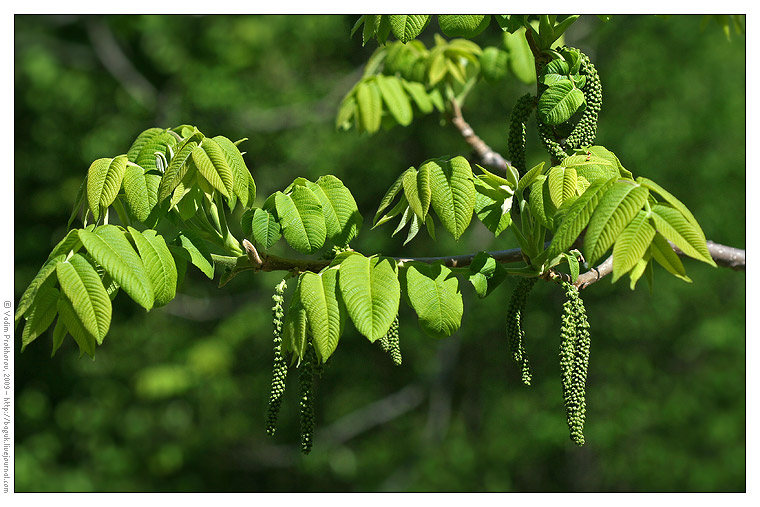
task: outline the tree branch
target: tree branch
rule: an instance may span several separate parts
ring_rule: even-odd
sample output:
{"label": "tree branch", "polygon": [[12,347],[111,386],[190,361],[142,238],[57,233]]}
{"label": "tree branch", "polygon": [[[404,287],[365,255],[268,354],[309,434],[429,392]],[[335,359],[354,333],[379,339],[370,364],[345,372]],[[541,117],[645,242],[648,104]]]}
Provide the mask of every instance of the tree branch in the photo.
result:
{"label": "tree branch", "polygon": [[[243,270],[270,271],[286,271],[301,272],[306,271],[319,272],[330,264],[330,260],[290,259],[258,252],[254,246],[248,240],[244,238],[243,245],[248,255],[237,258],[232,274],[228,279]],[[712,241],[707,241],[707,247],[711,256],[718,266],[728,267],[734,270],[745,271],[745,250],[719,244]],[[409,258],[405,257],[392,257],[399,266],[413,262],[432,263],[439,262],[448,267],[465,267],[471,264],[477,254],[465,254],[454,256],[424,257]],[[601,264],[580,275],[575,283],[576,287],[583,289],[594,283],[612,272],[612,255]],[[487,252],[498,262],[503,263],[520,262],[524,260],[521,248]],[[552,272],[554,277],[560,276],[563,280],[570,282],[570,276],[564,273]],[[671,244],[678,255],[685,256],[681,250]]]}
{"label": "tree branch", "polygon": [[509,162],[498,153],[493,150],[479,137],[465,120],[462,115],[461,109],[456,99],[451,99],[452,113],[451,122],[457,128],[464,139],[473,149],[480,159],[482,164],[506,172]]}

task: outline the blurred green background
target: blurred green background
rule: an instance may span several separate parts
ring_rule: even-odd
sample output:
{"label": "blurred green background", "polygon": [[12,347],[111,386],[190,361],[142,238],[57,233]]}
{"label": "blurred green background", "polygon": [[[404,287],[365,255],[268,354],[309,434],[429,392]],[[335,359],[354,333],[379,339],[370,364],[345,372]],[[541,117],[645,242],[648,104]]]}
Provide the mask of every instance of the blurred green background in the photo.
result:
{"label": "blurred green background", "polygon": [[[115,300],[111,332],[93,360],[81,359],[70,338],[51,360],[51,330],[16,357],[15,484],[16,491],[370,491],[745,491],[745,274],[686,260],[689,285],[656,268],[653,295],[642,282],[636,292],[606,279],[584,293],[593,332],[584,448],[570,443],[564,416],[557,358],[562,293],[555,285],[539,284],[530,297],[526,318],[527,344],[534,368],[534,386],[523,387],[517,367],[508,360],[504,324],[506,302],[515,283],[508,281],[486,300],[479,300],[464,282],[465,314],[460,332],[439,342],[423,336],[410,309],[401,305],[401,367],[349,326],[317,390],[317,434],[311,456],[299,454],[296,376],[291,372],[276,438],[264,434],[271,367],[271,295],[278,273],[242,274],[223,289],[191,269],[175,302],[147,314],[123,294]],[[503,237],[495,241],[481,224],[472,227],[458,243],[441,234],[437,244],[422,234],[406,247],[385,228],[369,231],[369,222],[383,192],[403,169],[434,156],[470,153],[457,131],[432,115],[371,137],[334,131],[334,114],[376,45],[348,37],[357,16],[66,16],[15,17],[15,291],[18,298],[64,232],[75,195],[92,159],[124,153],[138,133],[147,127],[195,124],[206,134],[250,139],[242,146],[258,187],[257,203],[299,176],[337,175],[351,189],[366,220],[363,233],[352,246],[368,254],[439,255],[516,247]],[[733,33],[730,43],[716,23],[701,28],[702,16],[615,16],[606,24],[593,16],[584,16],[566,32],[566,42],[588,53],[600,73],[605,92],[597,142],[613,150],[634,174],[650,177],[680,197],[699,219],[709,239],[736,247],[745,247],[745,39]],[[508,114],[515,99],[533,88],[510,77],[496,84],[479,83],[465,105],[465,117],[492,148],[505,153]],[[529,138],[528,164],[546,160],[533,129]],[[495,23],[474,40],[483,46],[500,43]],[[431,43],[435,25],[423,31],[422,40]]]}

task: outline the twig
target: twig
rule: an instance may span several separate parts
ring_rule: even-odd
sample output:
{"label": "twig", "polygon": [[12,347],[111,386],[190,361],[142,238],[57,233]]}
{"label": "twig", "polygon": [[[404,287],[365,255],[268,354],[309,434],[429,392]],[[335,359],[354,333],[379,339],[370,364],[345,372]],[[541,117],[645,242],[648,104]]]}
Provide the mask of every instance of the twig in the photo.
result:
{"label": "twig", "polygon": [[506,172],[509,162],[503,158],[500,154],[491,149],[474,131],[464,119],[462,115],[461,109],[456,99],[451,99],[452,113],[451,123],[457,128],[464,139],[473,149],[480,159],[482,164]]}

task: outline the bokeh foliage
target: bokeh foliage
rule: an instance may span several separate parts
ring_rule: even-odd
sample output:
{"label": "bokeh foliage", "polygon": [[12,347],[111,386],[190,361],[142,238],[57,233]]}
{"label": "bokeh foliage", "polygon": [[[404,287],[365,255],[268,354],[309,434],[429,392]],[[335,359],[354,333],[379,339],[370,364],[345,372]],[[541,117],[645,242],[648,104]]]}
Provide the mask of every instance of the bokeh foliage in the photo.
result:
{"label": "bokeh foliage", "polygon": [[[483,301],[466,288],[462,329],[441,342],[426,337],[403,306],[400,323],[402,367],[350,329],[317,388],[317,431],[311,456],[299,455],[295,374],[291,372],[275,439],[264,433],[271,363],[271,295],[278,273],[241,274],[222,290],[191,269],[175,302],[147,314],[124,296],[115,300],[112,328],[95,361],[80,359],[71,340],[50,359],[50,331],[16,357],[16,491],[741,491],[745,489],[745,274],[687,261],[692,285],[655,271],[655,293],[604,280],[584,292],[592,332],[585,447],[579,449],[567,438],[557,359],[562,293],[554,284],[537,284],[528,303],[525,321],[534,385],[525,388],[507,353],[504,316],[513,281]],[[398,127],[370,136],[335,132],[334,117],[340,100],[357,79],[375,44],[348,38],[356,16],[17,16],[15,26],[15,273],[17,298],[63,233],[78,186],[92,159],[123,153],[143,128],[191,123],[210,133],[249,139],[243,146],[262,199],[300,176],[336,175],[351,189],[366,220],[373,215],[382,193],[402,170],[429,157],[470,153],[456,131],[430,115],[405,128]],[[565,42],[588,53],[601,75],[605,95],[597,142],[612,149],[635,174],[653,178],[679,196],[699,220],[709,240],[745,247],[745,37],[726,38],[717,25],[702,28],[699,16],[615,16],[607,23],[585,15],[565,33]],[[532,88],[510,78],[494,83],[480,82],[468,98],[465,117],[492,148],[506,153],[507,116],[515,100]],[[473,226],[456,242],[442,234],[436,243],[421,236],[402,250],[400,237],[391,239],[381,230],[361,235],[356,246],[366,253],[433,255],[515,247]],[[528,167],[547,158],[535,134],[528,139]],[[483,46],[500,42],[495,25],[474,39]],[[420,36],[429,44],[433,29]]]}

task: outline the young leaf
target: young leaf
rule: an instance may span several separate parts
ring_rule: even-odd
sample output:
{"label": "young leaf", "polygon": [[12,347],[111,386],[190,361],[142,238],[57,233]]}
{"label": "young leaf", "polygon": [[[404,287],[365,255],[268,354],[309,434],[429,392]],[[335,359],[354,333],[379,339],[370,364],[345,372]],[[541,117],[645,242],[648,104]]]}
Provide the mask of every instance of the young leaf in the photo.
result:
{"label": "young leaf", "polygon": [[561,164],[566,168],[574,168],[579,176],[585,178],[589,183],[599,179],[607,180],[611,178],[621,176],[615,161],[592,154],[587,155],[573,155],[564,159]]}
{"label": "young leaf", "polygon": [[391,114],[398,123],[403,126],[408,126],[411,122],[413,118],[413,114],[410,102],[398,78],[394,76],[385,76],[380,74],[376,76],[375,81],[381,93],[383,101]]}
{"label": "young leaf", "polygon": [[542,93],[538,101],[537,107],[537,111],[542,121],[548,125],[557,125],[566,121],[572,116],[585,101],[585,97],[581,91],[575,87],[573,83],[568,80],[562,80],[554,83]]}
{"label": "young leaf", "polygon": [[361,227],[363,222],[363,218],[359,211],[356,203],[349,189],[343,183],[340,179],[332,175],[323,175],[315,182],[322,189],[334,211],[338,222],[338,234],[330,237],[330,239],[335,245],[342,247],[347,246],[351,240],[357,236]]}
{"label": "young leaf", "polygon": [[597,180],[590,185],[586,191],[573,202],[564,214],[561,221],[557,227],[549,249],[549,258],[555,257],[561,253],[567,251],[587,225],[593,214],[600,200],[614,183],[615,179]]}
{"label": "young leaf", "polygon": [[346,312],[338,287],[338,269],[332,268],[322,271],[319,275],[309,272],[303,274],[300,283],[300,298],[307,317],[308,324],[317,356],[323,363],[330,357],[336,348],[344,327]]}
{"label": "young leaf", "polygon": [[522,196],[523,191],[531,186],[543,172],[544,163],[543,161],[529,170],[525,174],[519,181],[515,192],[518,196]]}
{"label": "young leaf", "polygon": [[155,138],[161,133],[165,132],[165,129],[158,128],[150,128],[140,133],[131,146],[127,153],[128,160],[131,162],[136,163],[140,153],[149,141]]}
{"label": "young leaf", "polygon": [[486,47],[480,57],[480,67],[482,75],[487,82],[496,82],[506,77],[508,70],[508,62],[509,56],[507,52],[496,47]]}
{"label": "young leaf", "polygon": [[687,255],[713,266],[717,266],[712,258],[708,249],[702,230],[692,222],[679,210],[669,205],[663,204],[657,204],[652,207],[652,219],[655,227],[666,239],[671,241]]}
{"label": "young leaf", "polygon": [[509,68],[516,77],[525,84],[530,84],[535,83],[536,79],[534,57],[525,37],[525,28],[521,28],[511,33],[504,33],[503,39],[507,50],[509,54]]}
{"label": "young leaf", "polygon": [[125,171],[122,183],[124,190],[128,207],[132,215],[139,221],[144,222],[148,217],[152,208],[149,198],[146,176],[142,167],[136,165],[128,164]]}
{"label": "young leaf", "polygon": [[371,134],[379,130],[382,119],[382,107],[381,94],[379,88],[372,78],[360,82],[356,87],[356,92],[355,94],[357,102],[359,115],[359,125],[366,131]]}
{"label": "young leaf", "polygon": [[391,203],[402,187],[404,178],[408,172],[416,171],[415,167],[410,167],[399,176],[394,182],[384,196],[381,201],[373,221],[373,227],[377,225],[382,213]]}
{"label": "young leaf", "polygon": [[250,224],[251,236],[258,245],[265,250],[271,248],[280,239],[281,235],[280,225],[275,216],[271,211],[259,208],[252,210],[252,216]]}
{"label": "young leaf", "polygon": [[234,178],[232,170],[226,160],[225,153],[219,145],[213,139],[205,138],[200,145],[193,149],[192,154],[192,159],[198,170],[209,183],[217,190],[226,197],[230,198],[233,194],[233,182]]}
{"label": "young leaf", "polygon": [[112,159],[110,158],[102,158],[97,160],[92,163],[88,171],[87,180],[87,197],[90,210],[96,220],[99,218],[101,209],[104,209],[111,205],[119,191],[126,167],[126,163],[127,159],[126,154]]}
{"label": "young leaf", "polygon": [[169,158],[169,151],[176,147],[177,143],[176,137],[168,131],[159,128],[160,131],[151,136],[149,136],[134,159],[130,158],[128,153],[128,160],[140,166],[147,171],[154,171],[159,170],[156,164],[156,152],[163,154],[167,158]]}
{"label": "young leaf", "polygon": [[700,234],[704,237],[700,226],[695,218],[685,205],[669,192],[653,181],[644,177],[640,177],[635,180],[642,185],[658,194],[669,204],[675,209],[679,211],[696,229]]}
{"label": "young leaf", "polygon": [[188,260],[210,279],[214,278],[214,270],[213,261],[210,253],[205,243],[197,234],[189,230],[180,233],[177,239],[182,250],[185,252],[184,257]]}
{"label": "young leaf", "polygon": [[584,249],[585,257],[589,263],[594,263],[617,241],[620,234],[639,212],[647,199],[650,192],[644,187],[620,181],[612,186],[604,195],[600,201],[589,223],[584,240]]}
{"label": "young leaf", "polygon": [[547,176],[547,182],[550,196],[552,203],[556,209],[560,207],[564,201],[576,195],[577,189],[577,172],[573,167],[567,168],[562,166],[552,167]]}
{"label": "young leaf", "polygon": [[[23,294],[19,301],[15,315],[15,325],[18,325],[20,320],[32,306],[37,296],[38,291],[41,289],[52,273],[56,272],[56,265],[66,259],[67,253],[60,253],[46,261],[31,282]],[[70,232],[67,238],[73,233],[79,234],[75,230]]]}
{"label": "young leaf", "polygon": [[170,196],[178,184],[181,182],[188,170],[188,161],[192,160],[192,154],[199,144],[194,141],[189,141],[183,145],[177,154],[175,154],[161,178],[158,190],[157,201],[161,202]]}
{"label": "young leaf", "polygon": [[[96,342],[95,336],[86,329],[76,312],[70,300],[67,297],[63,296],[58,299],[57,306],[57,310],[59,314],[59,322],[62,322],[66,329],[72,336],[80,348],[80,358],[83,353],[87,353],[90,357],[94,357]],[[60,334],[56,333],[56,335],[61,337],[61,342],[65,333]],[[54,341],[54,353],[57,348]]]}
{"label": "young leaf", "polygon": [[111,301],[94,267],[81,254],[75,254],[69,260],[56,264],[56,271],[61,290],[71,304],[74,311],[83,328],[96,339],[97,343],[101,344],[110,326],[112,309],[111,308]]}
{"label": "young leaf", "polygon": [[486,28],[490,20],[490,15],[439,15],[438,20],[441,31],[447,36],[452,38],[459,37],[471,38],[476,36]]}
{"label": "young leaf", "polygon": [[22,343],[21,352],[23,352],[28,345],[48,329],[57,313],[57,302],[60,296],[59,291],[53,287],[45,286],[39,290],[34,300],[31,310],[26,319],[26,323],[22,335]]}
{"label": "young leaf", "polygon": [[422,113],[427,114],[433,111],[433,103],[426,90],[424,85],[419,82],[412,82],[402,79],[401,81],[408,94],[414,101],[418,108]]}
{"label": "young leaf", "polygon": [[227,164],[230,168],[233,174],[233,180],[232,191],[239,199],[241,204],[246,208],[252,207],[256,192],[256,187],[249,170],[246,165],[242,155],[237,146],[230,140],[223,136],[215,136],[213,139],[222,150]]}
{"label": "young leaf", "polygon": [[469,267],[470,274],[469,279],[473,286],[479,298],[485,298],[506,279],[507,273],[502,265],[486,252],[478,252]]}
{"label": "young leaf", "polygon": [[480,220],[495,236],[499,236],[508,227],[511,222],[511,210],[513,198],[511,192],[507,192],[502,188],[495,189],[491,186],[483,182],[482,178],[475,178],[474,185],[477,193],[474,211]]}
{"label": "young leaf", "polygon": [[149,311],[153,306],[154,300],[153,287],[143,265],[142,261],[118,226],[106,225],[98,228],[93,232],[82,230],[78,233],[82,243],[94,260],[105,269],[120,286],[133,300]]}
{"label": "young leaf", "polygon": [[691,282],[690,278],[686,276],[686,271],[678,255],[673,250],[667,240],[658,232],[655,235],[650,246],[649,252],[654,260],[669,272],[675,276],[682,279],[687,282]]}
{"label": "young leaf", "polygon": [[343,260],[340,265],[339,272],[339,288],[348,313],[357,329],[362,334],[372,342],[384,336],[388,331],[398,312],[400,297],[400,287],[395,263],[392,259],[375,257],[369,258],[355,252]]}
{"label": "young leaf", "polygon": [[[405,172],[403,180],[404,194],[408,202],[410,207],[415,214],[417,216],[424,221],[426,214],[426,210],[423,210],[423,204],[420,198],[418,190],[418,171],[415,170]],[[429,193],[429,174],[428,176],[428,195]]]}
{"label": "young leaf", "polygon": [[471,221],[476,199],[476,194],[471,167],[464,157],[458,156],[449,161],[441,160],[429,162],[431,193],[431,204],[443,225],[456,239],[460,237]]}
{"label": "young leaf", "polygon": [[322,247],[326,238],[326,225],[321,203],[313,191],[304,186],[294,185],[292,192],[289,196],[278,191],[275,195],[275,204],[279,220],[285,238],[292,248],[302,253],[309,254],[313,253]]}
{"label": "young leaf", "polygon": [[434,265],[412,264],[406,269],[404,290],[408,297],[410,304],[418,315],[420,327],[429,335],[435,338],[441,338],[448,337],[459,329],[463,312],[463,303],[457,279],[448,267],[438,264]]}
{"label": "young leaf", "polygon": [[388,15],[391,30],[395,37],[403,43],[406,43],[414,39],[422,32],[429,22],[431,15]]}
{"label": "young leaf", "polygon": [[175,297],[177,284],[177,267],[163,237],[159,235],[153,230],[148,229],[141,232],[131,227],[127,228],[137,248],[154,291],[154,307],[164,306]]}
{"label": "young leaf", "polygon": [[650,223],[646,212],[642,210],[636,216],[623,231],[617,239],[613,248],[613,283],[623,275],[633,268],[640,259],[644,256],[648,249],[655,234],[655,230]]}

